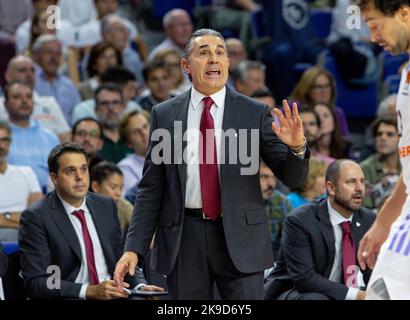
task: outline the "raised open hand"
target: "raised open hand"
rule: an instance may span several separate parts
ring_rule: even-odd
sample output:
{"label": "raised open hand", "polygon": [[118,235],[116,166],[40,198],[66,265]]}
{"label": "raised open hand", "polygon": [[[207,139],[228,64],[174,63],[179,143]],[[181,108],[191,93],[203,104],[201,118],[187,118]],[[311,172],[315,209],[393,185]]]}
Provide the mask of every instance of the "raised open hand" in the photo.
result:
{"label": "raised open hand", "polygon": [[301,119],[298,113],[298,108],[296,103],[293,103],[292,112],[286,100],[283,100],[284,115],[280,110],[276,108],[273,111],[277,118],[279,123],[275,122],[272,123],[272,129],[274,133],[278,136],[281,141],[290,147],[295,148],[301,147],[304,143],[304,139],[303,124]]}

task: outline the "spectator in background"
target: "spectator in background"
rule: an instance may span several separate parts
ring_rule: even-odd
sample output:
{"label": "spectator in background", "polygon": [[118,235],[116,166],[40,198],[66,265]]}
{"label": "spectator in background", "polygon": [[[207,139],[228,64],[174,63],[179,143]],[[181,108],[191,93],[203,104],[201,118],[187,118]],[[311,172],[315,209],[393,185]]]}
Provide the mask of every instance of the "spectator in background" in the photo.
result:
{"label": "spectator in background", "polygon": [[105,161],[102,161],[95,166],[91,174],[91,190],[95,193],[105,195],[113,199],[116,204],[117,203],[119,220],[122,233],[125,235],[131,220],[133,206],[128,202],[122,198],[122,194],[124,185],[124,177],[123,173],[118,166],[113,163]]}
{"label": "spectator in background", "polygon": [[166,34],[167,38],[154,48],[149,55],[148,60],[152,60],[160,52],[167,49],[171,49],[176,50],[181,57],[184,52],[184,47],[186,43],[191,35],[193,31],[193,25],[190,17],[187,11],[180,9],[172,9],[164,15],[163,20],[163,27]]}
{"label": "spectator in background", "polygon": [[[60,106],[53,96],[40,96],[35,90],[33,92],[33,112],[30,119],[36,120],[42,126],[52,131],[57,134],[61,142],[65,142],[71,140],[70,128],[65,118]],[[10,60],[6,70],[5,77],[7,83],[10,84],[16,82],[26,83],[33,91],[34,90],[35,78],[35,69],[34,64],[31,58],[23,55],[18,55]],[[8,116],[4,106],[4,100],[0,97],[0,119],[7,120]]]}
{"label": "spectator in background", "polygon": [[247,53],[242,41],[236,38],[230,38],[226,39],[226,44],[228,52],[228,55],[230,59],[229,72],[228,83],[227,83],[233,90],[235,87],[233,77],[233,76],[237,69],[239,64],[243,61],[247,59]]}
{"label": "spectator in background", "polygon": [[169,74],[170,86],[170,94],[174,95],[178,95],[186,91],[191,87],[191,83],[187,75],[183,72],[180,61],[181,61],[181,56],[176,50],[172,49],[167,49],[157,53],[154,58],[156,60],[162,60],[166,65],[168,69]]}
{"label": "spectator in background", "polygon": [[263,89],[258,89],[253,93],[251,97],[267,105],[273,116],[273,114],[272,110],[276,107],[276,103],[275,100],[272,95],[271,91],[266,87]]}
{"label": "spectator in background", "polygon": [[125,115],[120,124],[121,139],[127,144],[129,148],[133,149],[134,153],[130,155],[126,158],[120,161],[118,165],[124,174],[124,194],[131,188],[139,183],[142,177],[142,173],[145,159],[147,152],[149,140],[150,123],[150,116],[146,111],[142,112],[134,111]]}
{"label": "spectator in background", "polygon": [[270,233],[274,258],[276,260],[279,249],[283,222],[288,213],[292,210],[291,204],[285,195],[276,189],[276,178],[267,165],[261,160],[260,167],[260,181],[262,194],[265,201],[266,209],[268,217]]}
{"label": "spectator in background", "polygon": [[124,68],[125,67],[134,74],[137,81],[141,87],[144,84],[142,74],[143,63],[139,54],[129,46],[130,37],[126,21],[125,19],[115,15],[108,15],[102,20],[101,25],[102,40],[113,45],[116,49],[120,51],[122,55]]}
{"label": "spectator in background", "polygon": [[145,111],[151,112],[152,107],[157,104],[167,100],[173,96],[170,93],[170,82],[168,70],[166,65],[164,61],[155,59],[147,63],[143,70],[143,74],[145,83],[148,88],[148,95],[141,97],[138,102]]}
{"label": "spectator in background", "polygon": [[349,141],[342,137],[336,117],[335,111],[332,107],[327,104],[320,103],[313,106],[313,110],[319,115],[320,121],[320,137],[318,140],[318,152],[323,155],[337,159],[346,158],[350,158],[350,149],[351,145]]}
{"label": "spectator in background", "polygon": [[15,34],[17,29],[19,25],[31,17],[33,11],[31,0],[16,0],[12,1],[8,0],[0,0],[0,39],[2,38],[11,39],[14,43],[15,39]]}
{"label": "spectator in background", "polygon": [[62,19],[70,22],[75,29],[83,25],[96,18],[96,11],[94,3],[94,0],[59,0],[58,5],[61,11],[61,17]]}
{"label": "spectator in background", "polygon": [[364,201],[363,205],[369,208],[376,208],[377,204],[373,202],[372,191],[377,184],[383,184],[385,176],[399,176],[401,172],[401,167],[398,149],[399,141],[399,137],[396,117],[385,117],[383,118],[378,118],[373,122],[372,127],[376,153],[372,155],[360,163],[360,165],[364,173],[365,178],[368,185],[367,196]]}
{"label": "spectator in background", "polygon": [[324,195],[326,191],[325,186],[325,177],[327,165],[324,161],[312,157],[309,161],[309,171],[308,176],[303,187],[292,192],[287,195],[287,197],[290,202],[292,207],[296,208],[305,204],[313,200],[318,199]]}
{"label": "spectator in background", "polygon": [[93,46],[91,49],[87,65],[87,69],[88,79],[79,84],[78,89],[80,95],[82,100],[93,99],[95,91],[102,82],[102,77],[104,73],[108,68],[116,66],[122,66],[123,62],[121,52],[117,49],[111,44],[105,42],[101,42]]}
{"label": "spectator in background", "polygon": [[234,77],[234,81],[235,87],[238,92],[247,96],[251,97],[256,90],[266,89],[265,74],[266,66],[257,61],[244,60],[239,64]]}
{"label": "spectator in background", "polygon": [[392,94],[387,97],[380,102],[377,111],[377,117],[383,117],[388,116],[393,117],[391,116],[396,116],[396,108],[397,98],[397,94]]}
{"label": "spectator in background", "polygon": [[123,96],[121,88],[115,85],[106,83],[100,86],[96,91],[95,96],[96,114],[99,121],[103,127],[103,139],[104,143],[102,148],[99,153],[103,159],[112,162],[117,163],[123,159],[132,152],[121,138],[119,127],[121,117],[123,116],[125,108]]}
{"label": "spectator in background", "polygon": [[103,128],[100,122],[93,118],[83,118],[75,123],[72,129],[72,142],[73,142],[81,146],[86,151],[88,158],[89,162],[88,163],[90,173],[95,165],[103,160],[99,154],[98,154],[102,148],[104,143],[102,136],[103,132]]}
{"label": "spectator in background", "polygon": [[0,241],[17,241],[18,231],[21,212],[38,200],[42,197],[41,189],[37,177],[30,167],[26,166],[17,166],[9,164],[7,159],[12,138],[11,128],[6,122],[0,121],[0,190],[2,190],[0,193]]}
{"label": "spectator in background", "polygon": [[[124,101],[124,105],[126,106],[126,112],[137,110],[142,111],[141,106],[136,102],[134,100],[138,93],[138,89],[137,85],[135,81],[135,76],[131,72],[126,69],[122,67],[111,67],[106,70],[102,76],[102,85],[108,83],[115,84],[121,88]],[[95,99],[90,99],[81,102],[75,107],[73,112],[72,123],[74,123],[83,118],[90,117],[97,119],[97,116],[95,112]]]}
{"label": "spectator in background", "polygon": [[48,177],[48,173],[47,158],[52,148],[59,144],[58,137],[52,132],[40,126],[35,120],[31,120],[30,117],[33,111],[33,95],[31,87],[26,84],[20,83],[6,85],[5,92],[5,106],[8,113],[11,126],[13,139],[10,148],[8,159],[9,163],[15,165],[22,165],[31,167],[35,173],[39,181],[41,188],[45,190]]}
{"label": "spectator in background", "polygon": [[[34,35],[38,36],[42,34],[55,34],[64,48],[74,45],[74,30],[70,22],[63,19],[60,22],[60,29],[51,29],[47,27],[46,22],[49,15],[46,11],[49,6],[57,5],[58,0],[32,0],[33,8],[33,15],[19,26],[16,32],[16,49],[18,53],[22,53],[30,49],[30,43],[34,43],[34,39],[30,38]],[[35,16],[36,21],[33,22]]]}
{"label": "spectator in background", "polygon": [[305,136],[307,140],[308,145],[312,155],[313,156],[325,162],[329,165],[331,163],[335,161],[335,159],[319,153],[318,148],[319,140],[321,136],[321,130],[320,132],[321,123],[319,115],[313,110],[309,107],[302,107],[299,113],[302,120]]}
{"label": "spectator in background", "polygon": [[34,58],[39,67],[36,71],[36,77],[35,90],[42,96],[53,96],[57,101],[61,107],[67,121],[71,123],[72,114],[74,108],[81,100],[78,92],[72,81],[68,78],[58,73],[59,66],[62,55],[61,44],[56,36],[47,34],[39,37],[34,44],[33,48]]}
{"label": "spectator in background", "polygon": [[336,86],[334,78],[327,70],[317,66],[314,66],[307,69],[302,75],[299,81],[296,85],[291,94],[291,99],[303,105],[313,106],[320,103],[329,104],[334,110],[340,131],[343,137],[347,137],[349,133],[348,124],[343,110],[335,105],[337,92],[336,91]]}

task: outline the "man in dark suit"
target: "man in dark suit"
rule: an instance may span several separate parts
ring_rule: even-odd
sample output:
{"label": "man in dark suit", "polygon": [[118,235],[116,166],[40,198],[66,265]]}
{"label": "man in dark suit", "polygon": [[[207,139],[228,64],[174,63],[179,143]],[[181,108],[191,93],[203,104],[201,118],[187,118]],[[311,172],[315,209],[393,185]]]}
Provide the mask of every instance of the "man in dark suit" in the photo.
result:
{"label": "man in dark suit", "polygon": [[[19,238],[21,265],[27,295],[34,299],[95,299],[102,300],[128,297],[127,292],[118,290],[111,279],[113,274],[116,262],[123,252],[123,244],[116,205],[111,198],[87,192],[89,187],[89,177],[86,151],[77,144],[69,143],[54,147],[49,156],[48,163],[50,175],[56,189],[22,213]],[[124,283],[125,287],[141,286],[142,290],[155,291],[162,291],[161,288],[147,285],[141,271],[138,269],[136,277],[128,279],[129,283]]]}
{"label": "man in dark suit", "polygon": [[361,206],[365,196],[364,177],[363,172],[358,164],[350,160],[338,160],[329,166],[326,177],[327,198],[312,202],[293,211],[287,218],[283,227],[281,247],[278,260],[267,278],[265,286],[265,299],[308,300],[361,300],[365,298],[364,287],[370,277],[369,269],[362,273],[356,259],[359,242],[375,220],[375,213]]}
{"label": "man in dark suit", "polygon": [[[166,275],[171,299],[213,299],[213,283],[217,284],[222,299],[263,299],[263,270],[273,264],[266,211],[260,187],[258,170],[260,156],[278,177],[291,187],[301,186],[306,178],[309,153],[306,147],[302,124],[295,104],[292,112],[285,102],[285,116],[278,110],[274,111],[280,121],[274,123],[268,108],[259,102],[234,92],[225,86],[228,75],[229,60],[224,39],[220,33],[209,29],[201,29],[194,33],[187,44],[185,57],[181,61],[182,67],[192,80],[193,88],[177,97],[154,107],[151,113],[151,131],[150,144],[135,202],[135,210],[127,238],[124,255],[117,264],[114,278],[120,289],[125,274],[133,270],[138,260],[138,254],[145,256],[155,231],[155,242],[152,257],[153,267],[160,273]],[[251,163],[238,162],[238,158],[251,154]],[[160,135],[169,133],[169,140],[162,143]],[[221,135],[229,133],[229,146]],[[237,145],[238,140],[240,149],[230,148],[232,142]],[[182,162],[182,150],[186,151]]]}

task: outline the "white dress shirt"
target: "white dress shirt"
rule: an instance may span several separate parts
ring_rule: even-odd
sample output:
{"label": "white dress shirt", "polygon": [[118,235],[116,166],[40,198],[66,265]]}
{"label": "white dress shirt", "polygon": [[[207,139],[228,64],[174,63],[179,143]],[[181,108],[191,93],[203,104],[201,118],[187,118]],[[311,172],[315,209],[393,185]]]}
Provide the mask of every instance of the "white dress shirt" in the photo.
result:
{"label": "white dress shirt", "polygon": [[87,226],[92,242],[93,246],[96,270],[100,282],[111,279],[107,266],[100,241],[91,215],[86,205],[86,198],[78,209],[74,207],[65,201],[59,196],[60,199],[71,222],[78,238],[81,249],[82,257],[80,270],[74,283],[79,283],[83,284],[80,291],[79,298],[86,299],[86,290],[89,284],[89,276],[87,263],[87,259],[83,237],[82,226],[80,220],[75,216],[72,213],[77,210],[83,210]]}
{"label": "white dress shirt", "polygon": [[[206,96],[199,92],[192,86],[191,97],[188,111],[187,128],[187,171],[186,188],[185,207],[194,209],[197,208],[202,208],[201,187],[200,181],[199,158],[199,150],[200,124],[202,113],[204,109],[204,104],[202,100]],[[214,102],[210,111],[214,121],[216,149],[219,175],[220,175],[221,151],[221,138],[223,117],[225,105],[226,87],[224,86],[221,90],[215,93],[210,96]]]}
{"label": "white dress shirt", "polygon": [[[347,219],[337,212],[331,205],[329,198],[327,201],[329,214],[331,223],[333,227],[335,239],[335,257],[331,273],[330,272],[329,280],[340,283],[343,271],[342,268],[342,241],[343,233],[340,224],[346,221],[352,222],[352,216],[348,219]],[[344,300],[356,300],[357,293],[359,292],[359,288],[349,288],[346,296]],[[363,276],[359,269],[357,275],[357,283],[359,287],[364,286]]]}

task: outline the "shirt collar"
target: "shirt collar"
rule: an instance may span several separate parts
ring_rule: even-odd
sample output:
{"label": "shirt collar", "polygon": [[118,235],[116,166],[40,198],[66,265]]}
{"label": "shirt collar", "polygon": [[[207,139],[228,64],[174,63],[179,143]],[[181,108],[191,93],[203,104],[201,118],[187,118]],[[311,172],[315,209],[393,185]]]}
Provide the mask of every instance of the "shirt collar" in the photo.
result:
{"label": "shirt collar", "polygon": [[77,208],[73,206],[67,202],[57,193],[57,194],[59,198],[62,203],[65,210],[68,215],[72,214],[74,211],[79,210],[83,210],[84,212],[88,212],[86,205],[86,197],[84,197],[84,199],[80,207]]}
{"label": "shirt collar", "polygon": [[29,126],[26,128],[21,127],[10,122],[9,123],[10,126],[14,129],[23,129],[21,130],[35,128],[39,127],[39,123],[37,121],[30,118],[29,121]]}
{"label": "shirt collar", "polygon": [[[40,78],[45,81],[48,81],[48,78],[46,74],[42,68],[42,67],[37,64],[35,66],[36,74],[36,78]],[[53,80],[53,82],[59,80],[60,74],[57,72]]]}
{"label": "shirt collar", "polygon": [[[214,104],[218,107],[222,107],[224,104],[224,102],[226,94],[226,87],[225,85],[222,89],[215,93],[211,95],[210,96],[214,102]],[[201,104],[203,99],[203,98],[207,96],[203,94],[198,91],[193,87],[192,86],[191,95],[191,100],[194,111]]]}
{"label": "shirt collar", "polygon": [[353,214],[347,219],[344,217],[334,209],[331,205],[329,198],[328,197],[327,202],[329,215],[332,226],[340,225],[342,223],[346,221],[352,222]]}

